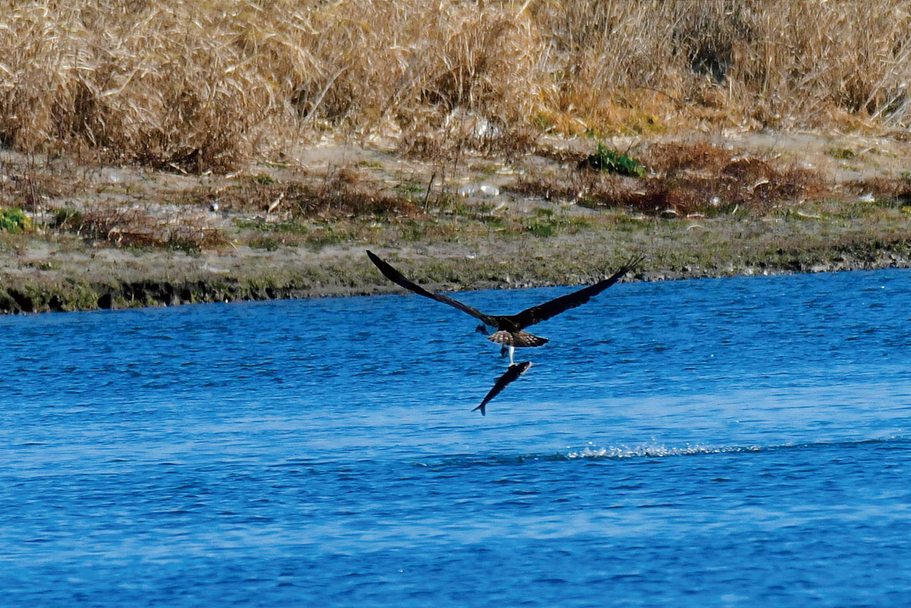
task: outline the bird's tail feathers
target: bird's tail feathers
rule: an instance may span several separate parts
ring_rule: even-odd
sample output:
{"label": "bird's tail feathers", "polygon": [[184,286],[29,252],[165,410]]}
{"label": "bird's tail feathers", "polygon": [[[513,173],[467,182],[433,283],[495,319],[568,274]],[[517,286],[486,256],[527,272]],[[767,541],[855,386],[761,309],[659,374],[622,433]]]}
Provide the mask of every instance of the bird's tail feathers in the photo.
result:
{"label": "bird's tail feathers", "polygon": [[488,337],[489,341],[505,346],[522,347],[538,347],[548,342],[547,338],[536,336],[523,330],[512,332],[503,330],[499,330]]}

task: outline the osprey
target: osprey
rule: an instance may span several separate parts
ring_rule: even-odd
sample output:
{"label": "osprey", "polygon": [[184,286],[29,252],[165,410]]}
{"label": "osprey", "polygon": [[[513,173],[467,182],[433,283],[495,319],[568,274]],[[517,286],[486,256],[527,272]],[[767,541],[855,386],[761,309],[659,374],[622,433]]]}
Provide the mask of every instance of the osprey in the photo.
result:
{"label": "osprey", "polygon": [[548,339],[530,334],[525,328],[553,317],[565,311],[582,305],[617,282],[641,261],[642,257],[631,259],[610,277],[592,285],[525,310],[513,315],[489,315],[450,297],[428,291],[404,277],[401,273],[369,250],[366,254],[386,278],[400,286],[418,294],[456,308],[482,321],[483,325],[477,328],[485,334],[485,325],[494,328],[494,332],[488,336],[488,340],[509,348],[510,366],[514,365],[514,348],[519,347],[537,347],[547,343]]}

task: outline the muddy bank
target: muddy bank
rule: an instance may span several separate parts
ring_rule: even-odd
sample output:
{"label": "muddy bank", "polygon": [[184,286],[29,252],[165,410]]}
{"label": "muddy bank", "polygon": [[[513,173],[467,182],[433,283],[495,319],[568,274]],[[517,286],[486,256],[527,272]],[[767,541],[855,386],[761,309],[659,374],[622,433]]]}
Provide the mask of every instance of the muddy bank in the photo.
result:
{"label": "muddy bank", "polygon": [[[345,255],[326,259],[317,271],[303,264],[297,271],[253,276],[231,276],[203,274],[193,277],[126,280],[80,280],[73,278],[23,277],[0,286],[0,313],[9,314],[168,306],[201,303],[250,301],[396,293],[402,292],[379,275],[362,254],[363,249],[355,249]],[[536,256],[533,263],[518,258],[510,262],[472,259],[463,255],[427,257],[411,252],[407,255],[380,249],[401,269],[435,290],[497,289],[582,284],[600,279],[619,264],[620,257],[614,256],[616,262],[595,262],[603,271],[580,264],[578,259],[564,259],[557,253],[549,257]],[[624,280],[654,281],[809,272],[827,272],[911,266],[911,241],[858,243],[847,249],[791,251],[775,250],[765,259],[750,261],[717,258],[710,266],[694,262],[663,266],[660,259],[648,258]]]}

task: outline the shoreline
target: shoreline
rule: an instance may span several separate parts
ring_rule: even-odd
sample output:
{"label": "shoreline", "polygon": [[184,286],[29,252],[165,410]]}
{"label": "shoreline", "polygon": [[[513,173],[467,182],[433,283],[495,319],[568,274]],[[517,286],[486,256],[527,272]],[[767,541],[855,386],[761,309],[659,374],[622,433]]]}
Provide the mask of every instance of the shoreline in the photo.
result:
{"label": "shoreline", "polygon": [[579,168],[600,143],[588,138],[543,140],[535,153],[511,160],[476,154],[448,164],[403,157],[389,149],[330,142],[300,150],[292,163],[253,163],[243,171],[227,175],[192,175],[132,166],[88,166],[73,158],[36,160],[0,149],[0,208],[25,210],[29,226],[17,234],[0,230],[0,314],[107,309],[199,303],[395,293],[396,289],[370,263],[363,251],[373,249],[417,283],[439,291],[581,285],[601,279],[635,254],[646,258],[632,279],[648,281],[911,266],[911,141],[885,135],[739,132],[651,138],[616,138],[607,143],[614,149],[626,149],[647,162],[648,174],[630,178]]}
{"label": "shoreline", "polygon": [[[36,277],[12,284],[5,282],[0,288],[0,314],[24,314],[178,306],[188,304],[376,295],[403,293],[373,269],[365,255],[359,265],[354,258],[357,250],[352,250],[344,263],[321,268],[319,275],[302,270],[300,274],[287,271],[271,276],[243,277],[212,274],[172,279],[153,277],[105,282],[86,282],[70,277],[59,279]],[[594,282],[608,274],[615,265],[606,267],[602,273],[575,274],[565,281],[536,276],[520,266],[501,265],[502,274],[494,277],[484,265],[472,267],[465,264],[465,259],[452,257],[443,260],[393,257],[395,264],[407,274],[420,277],[421,284],[434,291],[451,292],[490,289],[516,289],[559,286],[578,286]],[[835,259],[806,265],[794,260],[778,265],[763,262],[744,267],[706,268],[686,265],[675,269],[654,267],[647,258],[639,268],[623,281],[660,281],[886,269],[891,268],[911,268],[911,245],[900,254],[886,249],[879,250],[876,259],[839,256]],[[538,261],[543,267],[561,266],[563,261],[556,257]]]}

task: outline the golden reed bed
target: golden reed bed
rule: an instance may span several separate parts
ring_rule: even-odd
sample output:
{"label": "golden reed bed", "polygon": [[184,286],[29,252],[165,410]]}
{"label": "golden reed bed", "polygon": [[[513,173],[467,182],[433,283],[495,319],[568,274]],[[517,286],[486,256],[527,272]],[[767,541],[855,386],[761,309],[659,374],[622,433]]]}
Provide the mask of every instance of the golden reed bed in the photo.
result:
{"label": "golden reed bed", "polygon": [[326,131],[362,137],[377,134],[396,137],[404,151],[442,155],[466,145],[519,154],[538,133],[665,133],[704,127],[870,126],[879,129],[903,129],[911,119],[906,87],[911,77],[911,2],[895,0],[679,0],[471,2],[410,0],[317,2],[295,1],[68,0],[31,2],[0,0],[0,143],[19,151],[100,154],[107,160],[176,165],[190,171],[226,170],[253,158],[275,157],[296,143]]}

